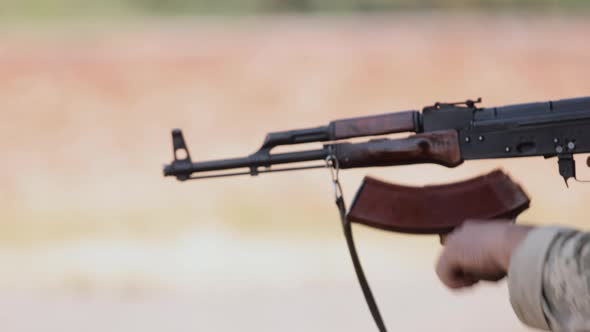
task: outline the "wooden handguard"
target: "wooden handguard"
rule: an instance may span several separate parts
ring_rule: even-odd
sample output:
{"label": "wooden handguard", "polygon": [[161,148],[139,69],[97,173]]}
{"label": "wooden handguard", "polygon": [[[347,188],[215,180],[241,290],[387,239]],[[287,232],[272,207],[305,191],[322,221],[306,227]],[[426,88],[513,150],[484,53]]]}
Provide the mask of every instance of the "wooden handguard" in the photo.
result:
{"label": "wooden handguard", "polygon": [[338,120],[334,121],[330,124],[332,133],[332,140],[338,140],[355,137],[372,136],[404,132],[411,132],[416,131],[419,126],[418,121],[419,115],[417,111],[406,111],[402,112],[392,113],[347,119]]}
{"label": "wooden handguard", "polygon": [[511,180],[509,176],[500,170],[496,170],[486,175],[453,184],[419,187],[409,187],[388,183],[369,177],[365,178],[353,202],[347,217],[351,221],[386,230],[405,233],[428,234],[441,234],[448,233],[468,219],[484,220],[489,219],[513,219],[529,207],[530,201],[527,195],[519,185]]}
{"label": "wooden handguard", "polygon": [[462,163],[461,153],[458,138],[457,130],[448,130],[414,135],[403,139],[378,139],[363,143],[342,143],[335,145],[335,155],[339,162],[340,168],[344,169],[364,167],[393,166],[426,163],[433,163],[442,165],[448,167],[456,167]]}

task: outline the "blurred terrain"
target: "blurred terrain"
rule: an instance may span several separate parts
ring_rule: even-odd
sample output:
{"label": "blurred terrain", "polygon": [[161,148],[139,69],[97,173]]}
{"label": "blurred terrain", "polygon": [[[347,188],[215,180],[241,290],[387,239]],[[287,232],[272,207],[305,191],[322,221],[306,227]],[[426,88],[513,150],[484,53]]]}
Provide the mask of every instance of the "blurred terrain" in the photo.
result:
{"label": "blurred terrain", "polygon": [[[376,16],[351,15],[342,17],[304,16],[219,18],[141,18],[112,24],[76,23],[35,26],[3,24],[0,33],[0,138],[0,302],[2,327],[8,331],[233,331],[237,326],[246,331],[359,331],[373,328],[346,251],[325,170],[181,184],[161,176],[161,165],[171,160],[170,128],[182,127],[194,160],[240,156],[254,152],[268,131],[322,125],[337,118],[420,108],[438,101],[457,101],[481,96],[488,107],[588,95],[590,22],[586,17],[556,14],[392,14]],[[510,310],[505,285],[486,286],[456,295],[442,288],[431,270],[439,250],[437,238],[404,236],[355,227],[361,257],[390,329],[404,331],[524,331]],[[398,183],[418,185],[456,181],[502,167],[525,187],[533,199],[532,208],[521,217],[526,222],[586,227],[589,186],[575,183],[566,191],[555,160],[533,159],[471,162],[452,170],[429,165],[343,172],[343,183],[349,200],[365,173]]]}
{"label": "blurred terrain", "polygon": [[60,18],[108,16],[123,17],[164,16],[221,15],[241,15],[287,13],[320,13],[324,14],[371,13],[381,13],[389,11],[462,11],[466,10],[507,11],[529,11],[552,12],[559,11],[572,13],[588,9],[589,3],[584,0],[219,0],[215,1],[205,0],[170,0],[166,1],[156,0],[105,0],[101,1],[75,0],[5,0],[0,11],[0,17],[9,18]]}

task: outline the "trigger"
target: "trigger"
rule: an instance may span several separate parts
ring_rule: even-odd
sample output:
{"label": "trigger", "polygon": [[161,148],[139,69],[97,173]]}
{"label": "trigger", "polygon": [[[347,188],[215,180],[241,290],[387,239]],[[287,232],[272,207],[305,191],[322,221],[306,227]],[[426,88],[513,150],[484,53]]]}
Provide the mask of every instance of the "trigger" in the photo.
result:
{"label": "trigger", "polygon": [[[572,155],[559,155],[558,158],[559,172],[562,177],[563,177],[567,187],[569,188],[568,181],[571,178],[576,178],[575,163],[575,161]],[[590,162],[590,158],[589,161],[587,162]]]}

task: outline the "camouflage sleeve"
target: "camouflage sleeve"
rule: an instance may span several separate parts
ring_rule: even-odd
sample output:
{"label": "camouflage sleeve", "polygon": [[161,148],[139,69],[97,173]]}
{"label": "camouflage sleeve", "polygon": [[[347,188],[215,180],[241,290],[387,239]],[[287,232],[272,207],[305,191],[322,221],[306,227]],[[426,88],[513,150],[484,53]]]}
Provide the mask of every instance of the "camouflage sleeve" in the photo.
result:
{"label": "camouflage sleeve", "polygon": [[530,232],[521,245],[517,248],[512,257],[509,272],[509,286],[511,302],[517,315],[525,324],[541,329],[555,331],[590,331],[590,234],[562,228],[539,228]]}

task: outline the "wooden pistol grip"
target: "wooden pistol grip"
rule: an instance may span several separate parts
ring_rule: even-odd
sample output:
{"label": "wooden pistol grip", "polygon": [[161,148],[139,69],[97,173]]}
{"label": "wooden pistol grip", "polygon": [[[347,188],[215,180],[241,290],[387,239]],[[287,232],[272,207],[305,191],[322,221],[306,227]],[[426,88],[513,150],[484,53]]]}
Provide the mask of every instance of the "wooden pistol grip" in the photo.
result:
{"label": "wooden pistol grip", "polygon": [[415,187],[402,186],[381,181],[370,177],[366,177],[355,198],[347,217],[351,221],[386,230],[405,233],[426,234],[441,234],[448,233],[468,219],[484,220],[495,219],[515,219],[518,215],[529,207],[530,201],[527,195],[519,185],[511,180],[509,176],[499,170],[486,175],[457,183],[437,186]]}
{"label": "wooden pistol grip", "polygon": [[335,145],[335,155],[339,162],[339,166],[344,169],[348,168],[403,165],[425,163],[433,163],[443,165],[449,167],[454,167],[459,165],[463,162],[460,151],[457,132],[454,130],[448,130],[414,135],[403,139],[384,139],[374,140],[364,143],[341,143]]}

